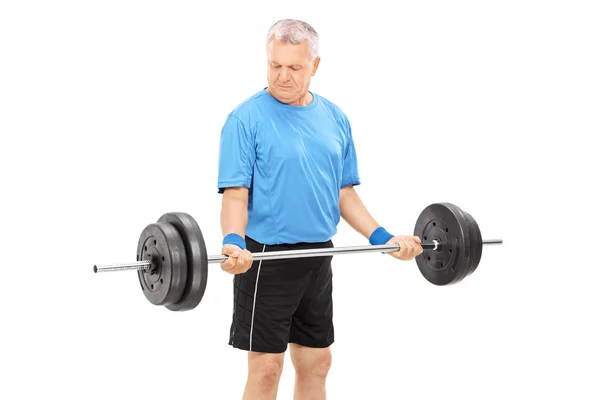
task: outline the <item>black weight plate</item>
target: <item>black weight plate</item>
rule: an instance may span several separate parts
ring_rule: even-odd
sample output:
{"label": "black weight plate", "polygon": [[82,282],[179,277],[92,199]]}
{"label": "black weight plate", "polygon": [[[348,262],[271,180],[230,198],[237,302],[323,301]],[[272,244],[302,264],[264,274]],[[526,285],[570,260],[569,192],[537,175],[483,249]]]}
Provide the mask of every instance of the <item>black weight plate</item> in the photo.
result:
{"label": "black weight plate", "polygon": [[438,240],[441,244],[437,250],[424,250],[422,254],[415,258],[420,271],[429,282],[438,285],[447,285],[459,282],[467,273],[469,257],[468,249],[465,249],[465,243],[468,239],[469,233],[465,224],[464,216],[459,208],[449,203],[436,203],[428,206],[420,214],[415,225],[414,235],[419,237],[424,241]]}
{"label": "black weight plate", "polygon": [[208,270],[208,258],[202,233],[198,224],[189,214],[178,212],[164,214],[158,221],[168,222],[177,229],[183,240],[187,257],[187,282],[182,297],[177,303],[166,306],[170,311],[185,311],[193,309],[199,304],[202,299],[206,289]]}
{"label": "black weight plate", "polygon": [[181,237],[176,228],[167,223],[159,222],[147,226],[142,232],[138,241],[137,256],[137,261],[152,260],[156,268],[152,270],[138,270],[138,276],[144,295],[153,305],[169,305],[179,301],[184,291],[187,274],[187,259],[184,245]]}
{"label": "black weight plate", "polygon": [[481,232],[478,225],[475,220],[470,214],[463,211],[467,218],[470,228],[471,246],[472,252],[469,271],[467,276],[471,274],[476,270],[479,263],[481,259],[482,253],[482,237]]}
{"label": "black weight plate", "polygon": [[465,264],[465,268],[462,269],[463,273],[458,279],[455,283],[459,282],[469,275],[473,253],[472,244],[471,227],[466,213],[459,207],[453,204],[449,203],[443,203],[448,207],[453,209],[456,214],[460,215],[459,222],[462,228],[465,233],[464,238],[464,242],[462,254],[465,256],[463,260]]}
{"label": "black weight plate", "polygon": [[468,249],[468,268],[467,266],[465,277],[469,275],[471,270],[474,250],[474,248],[472,245],[472,238],[475,233],[474,228],[471,224],[468,218],[468,214],[461,209],[461,212],[463,216],[464,225],[467,230],[469,234],[470,241],[466,245],[466,249]]}
{"label": "black weight plate", "polygon": [[468,250],[468,263],[465,277],[469,275],[471,270],[474,250],[474,248],[472,245],[472,238],[475,233],[474,228],[470,223],[470,221],[467,216],[468,214],[461,210],[463,216],[464,226],[468,231],[470,240],[466,247]]}

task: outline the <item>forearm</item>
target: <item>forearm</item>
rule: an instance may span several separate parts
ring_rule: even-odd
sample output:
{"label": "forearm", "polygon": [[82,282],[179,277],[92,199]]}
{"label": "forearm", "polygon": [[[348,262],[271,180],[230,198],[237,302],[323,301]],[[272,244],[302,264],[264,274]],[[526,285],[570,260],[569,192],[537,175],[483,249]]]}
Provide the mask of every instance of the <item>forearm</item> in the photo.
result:
{"label": "forearm", "polygon": [[341,217],[355,230],[367,239],[369,239],[374,230],[380,226],[374,218],[369,212],[356,191],[355,191],[353,187],[346,187],[341,190],[340,195],[340,209]]}
{"label": "forearm", "polygon": [[248,220],[248,190],[245,188],[232,188],[230,189],[226,189],[222,198],[222,205],[220,219],[222,232],[223,236],[234,232],[244,238]]}

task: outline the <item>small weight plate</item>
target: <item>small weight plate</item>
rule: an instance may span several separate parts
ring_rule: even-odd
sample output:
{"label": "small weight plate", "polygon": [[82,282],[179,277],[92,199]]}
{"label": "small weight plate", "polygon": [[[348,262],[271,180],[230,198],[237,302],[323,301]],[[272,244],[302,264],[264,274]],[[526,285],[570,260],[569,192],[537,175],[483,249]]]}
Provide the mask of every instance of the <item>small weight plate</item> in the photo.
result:
{"label": "small weight plate", "polygon": [[166,222],[158,222],[147,226],[142,232],[138,241],[137,256],[137,261],[152,260],[154,266],[154,270],[138,270],[138,276],[144,295],[153,305],[169,305],[178,302],[184,292],[187,275],[187,260],[185,248],[181,237],[176,228]]}
{"label": "small weight plate", "polygon": [[198,224],[189,214],[178,212],[164,214],[158,221],[169,223],[176,228],[183,240],[187,257],[187,282],[181,299],[177,303],[166,306],[170,311],[186,311],[195,308],[201,301],[205,292],[207,282],[208,268],[208,258],[202,233]]}
{"label": "small weight plate", "polygon": [[471,255],[469,271],[467,276],[471,274],[476,270],[479,263],[481,259],[482,253],[482,237],[481,232],[478,225],[475,220],[470,214],[463,211],[468,221],[470,228],[470,239]]}
{"label": "small weight plate", "polygon": [[415,225],[414,235],[420,237],[425,242],[436,240],[441,243],[437,250],[424,250],[422,254],[415,258],[420,271],[427,280],[436,285],[447,285],[456,283],[463,279],[468,270],[469,256],[469,250],[465,245],[469,239],[468,227],[464,216],[460,209],[451,203],[436,203],[428,206],[420,214]]}

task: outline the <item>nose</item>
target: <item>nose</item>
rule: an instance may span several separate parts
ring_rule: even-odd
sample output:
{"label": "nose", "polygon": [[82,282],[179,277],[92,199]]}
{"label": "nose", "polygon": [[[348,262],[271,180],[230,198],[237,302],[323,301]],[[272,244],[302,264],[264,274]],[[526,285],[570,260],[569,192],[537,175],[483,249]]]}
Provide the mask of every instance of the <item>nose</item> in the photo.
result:
{"label": "nose", "polygon": [[289,74],[287,70],[287,68],[282,68],[280,72],[279,77],[280,81],[285,82],[289,79]]}

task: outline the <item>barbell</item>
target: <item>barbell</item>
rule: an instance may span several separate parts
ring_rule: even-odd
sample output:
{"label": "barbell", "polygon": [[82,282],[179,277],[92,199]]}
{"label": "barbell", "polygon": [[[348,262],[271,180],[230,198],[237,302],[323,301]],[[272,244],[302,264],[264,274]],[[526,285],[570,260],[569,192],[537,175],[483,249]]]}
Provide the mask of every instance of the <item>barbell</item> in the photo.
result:
{"label": "barbell", "polygon": [[[144,228],[138,240],[136,262],[94,265],[94,273],[115,271],[136,270],[141,288],[148,301],[153,304],[163,306],[172,311],[185,311],[193,309],[201,302],[205,292],[208,274],[208,264],[224,262],[228,257],[224,255],[207,255],[201,228],[191,215],[183,212],[173,212],[162,215],[156,222],[148,225]],[[452,203],[435,203],[426,207],[420,214],[415,224],[414,235],[420,238],[423,251],[415,260],[421,273],[429,283],[440,286],[458,283],[476,270],[481,258],[483,245],[502,244],[502,239],[483,240],[478,225],[473,217]],[[253,261],[326,256],[372,252],[395,252],[401,248],[398,244],[354,246],[252,253]]]}

